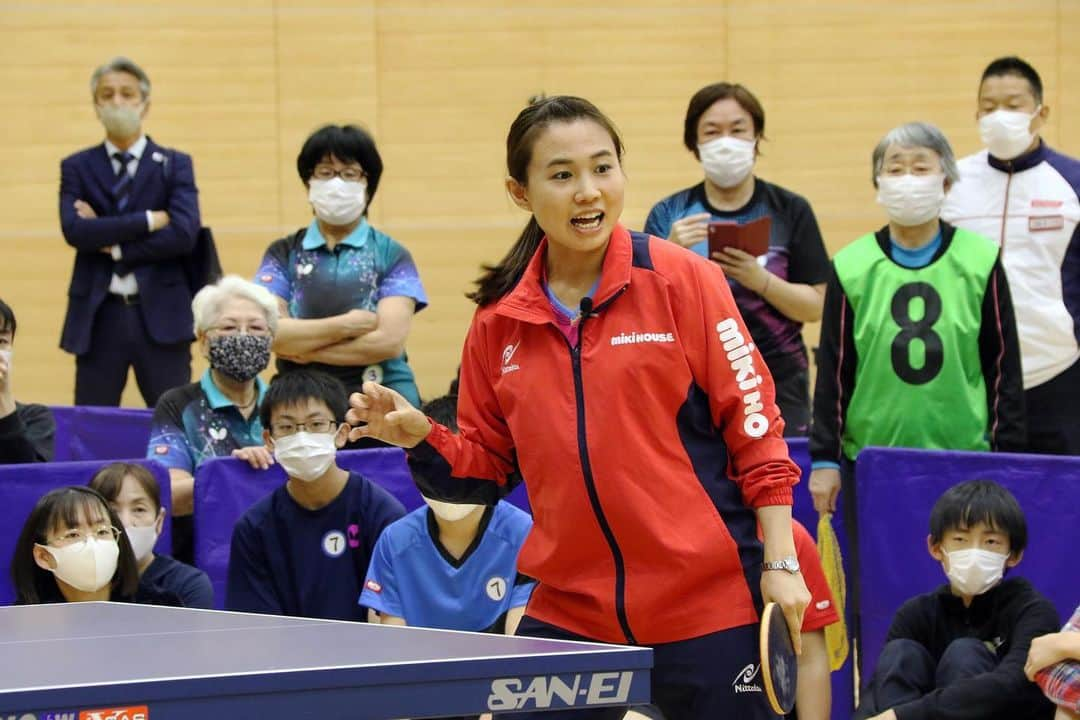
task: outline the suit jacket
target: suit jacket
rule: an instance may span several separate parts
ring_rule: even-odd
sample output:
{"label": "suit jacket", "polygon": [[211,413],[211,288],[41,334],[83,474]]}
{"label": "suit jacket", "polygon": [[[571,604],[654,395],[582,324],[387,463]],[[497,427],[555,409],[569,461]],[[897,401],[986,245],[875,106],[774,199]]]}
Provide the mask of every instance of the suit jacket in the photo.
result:
{"label": "suit jacket", "polygon": [[[191,158],[187,154],[164,148],[150,138],[138,165],[126,212],[118,213],[112,191],[117,179],[103,143],[73,154],[61,161],[60,218],[64,238],[77,252],[68,293],[69,299],[60,345],[64,350],[77,355],[89,351],[94,317],[107,294],[112,274],[135,273],[141,300],[139,308],[153,342],[168,344],[193,340],[192,296],[184,265],[194,246],[201,223]],[[150,233],[147,228],[146,210],[166,210],[171,218],[168,226]],[[78,198],[90,204],[98,216],[94,219],[79,218],[73,206]],[[100,249],[113,245],[121,246],[122,260],[115,261]]]}

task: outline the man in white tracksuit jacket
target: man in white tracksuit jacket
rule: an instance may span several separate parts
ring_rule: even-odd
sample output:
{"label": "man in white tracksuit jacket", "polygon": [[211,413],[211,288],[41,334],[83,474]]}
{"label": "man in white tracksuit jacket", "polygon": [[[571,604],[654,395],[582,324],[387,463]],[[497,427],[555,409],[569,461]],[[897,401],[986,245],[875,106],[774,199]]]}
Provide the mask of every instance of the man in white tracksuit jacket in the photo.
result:
{"label": "man in white tracksuit jacket", "polygon": [[987,149],[959,161],[960,180],[947,195],[941,217],[954,225],[981,233],[999,243],[1013,301],[1020,342],[1027,418],[1029,452],[1080,455],[1080,161],[1051,150],[1039,135],[1050,109],[1043,105],[1043,87],[1037,72],[1020,58],[1008,57],[995,60],[984,71],[980,85],[977,112],[980,134]]}

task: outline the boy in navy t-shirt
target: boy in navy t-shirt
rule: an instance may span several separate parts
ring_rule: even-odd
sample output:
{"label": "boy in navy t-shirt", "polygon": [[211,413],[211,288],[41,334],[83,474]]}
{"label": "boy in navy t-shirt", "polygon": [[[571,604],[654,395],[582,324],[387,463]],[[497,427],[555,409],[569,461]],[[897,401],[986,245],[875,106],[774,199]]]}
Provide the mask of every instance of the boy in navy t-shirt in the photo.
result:
{"label": "boy in navy t-shirt", "polygon": [[[382,623],[445,629],[514,634],[535,583],[517,572],[517,556],[533,524],[530,515],[501,500],[493,506],[451,503],[425,498],[427,504],[388,527],[376,545],[359,603],[378,612]],[[456,430],[456,396],[444,396],[424,405],[425,414]]]}
{"label": "boy in navy t-shirt", "polygon": [[288,482],[250,508],[238,522],[233,532],[227,586],[226,608],[233,610],[340,620],[366,620],[366,610],[357,603],[366,570],[382,529],[404,515],[404,507],[387,491],[359,475],[339,468],[335,461],[336,452],[346,441],[349,428],[341,422],[347,408],[346,392],[339,380],[321,372],[301,370],[276,377],[266,394],[261,409],[264,441],[288,476]]}

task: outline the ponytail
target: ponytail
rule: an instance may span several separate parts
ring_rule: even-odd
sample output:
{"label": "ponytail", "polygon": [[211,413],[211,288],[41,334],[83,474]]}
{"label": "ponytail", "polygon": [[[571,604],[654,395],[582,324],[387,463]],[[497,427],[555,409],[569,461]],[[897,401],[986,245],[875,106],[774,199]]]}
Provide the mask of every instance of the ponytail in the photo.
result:
{"label": "ponytail", "polygon": [[510,250],[498,264],[482,266],[483,274],[476,281],[477,289],[465,296],[481,306],[487,305],[500,299],[512,290],[520,280],[527,266],[537,250],[544,235],[534,216],[530,216],[529,221]]}

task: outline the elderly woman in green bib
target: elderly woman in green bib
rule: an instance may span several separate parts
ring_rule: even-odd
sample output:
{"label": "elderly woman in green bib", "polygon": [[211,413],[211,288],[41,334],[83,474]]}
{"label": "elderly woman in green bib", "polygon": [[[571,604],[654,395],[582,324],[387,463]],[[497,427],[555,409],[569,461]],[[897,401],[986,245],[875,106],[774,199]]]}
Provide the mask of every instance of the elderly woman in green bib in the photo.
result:
{"label": "elderly woman in green bib", "polygon": [[818,513],[834,512],[841,492],[849,537],[853,537],[855,498],[853,467],[857,454],[866,446],[930,448],[978,451],[1014,451],[1023,448],[1025,437],[1019,349],[1011,299],[998,248],[992,240],[941,221],[939,217],[946,193],[958,178],[955,156],[942,131],[926,122],[911,122],[888,131],[872,154],[872,180],[888,224],[849,243],[834,258],[825,298],[810,445],[813,468],[809,486]]}

